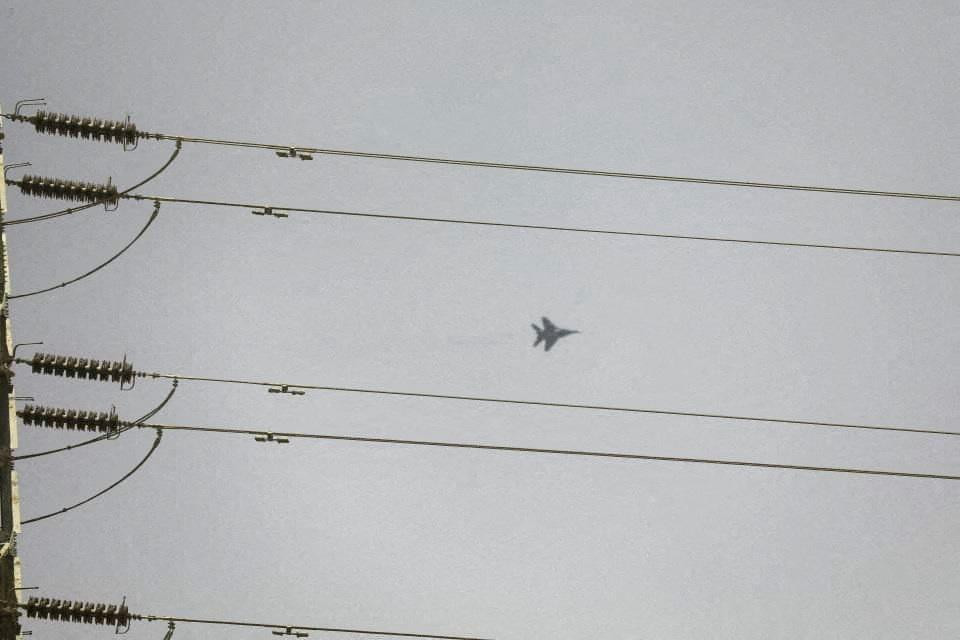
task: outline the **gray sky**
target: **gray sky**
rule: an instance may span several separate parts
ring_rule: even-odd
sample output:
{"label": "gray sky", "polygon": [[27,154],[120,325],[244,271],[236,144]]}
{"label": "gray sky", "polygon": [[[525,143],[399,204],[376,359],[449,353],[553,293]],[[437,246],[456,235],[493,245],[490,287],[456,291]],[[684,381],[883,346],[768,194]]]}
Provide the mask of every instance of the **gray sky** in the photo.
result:
{"label": "gray sky", "polygon": [[[170,432],[145,469],[105,497],[67,515],[23,527],[24,582],[53,597],[115,602],[125,593],[133,610],[144,613],[519,638],[937,638],[960,635],[960,485],[947,482],[311,442],[272,447],[234,438]],[[568,3],[354,2],[178,2],[4,2],[0,100],[8,111],[19,98],[46,96],[51,110],[120,119],[129,112],[141,129],[175,134],[587,168],[957,194],[959,11],[955,2],[649,2]],[[166,204],[153,228],[117,265],[52,294],[11,302],[16,341],[44,340],[46,351],[111,359],[127,354],[137,369],[443,393],[957,429],[960,284],[957,259],[715,244],[320,217],[262,218],[243,212]],[[310,163],[277,159],[271,152],[190,146],[145,193],[299,206],[688,234],[958,251],[957,204],[670,184],[320,157]],[[248,388],[185,384],[159,418],[166,422],[891,469],[958,474],[959,445],[949,438],[311,392],[295,399]],[[149,216],[149,203],[124,203],[115,214],[98,210],[8,230],[14,293],[57,284],[99,263],[129,240]],[[18,464],[25,519],[76,502],[110,483],[141,459],[154,435],[143,431],[109,443]],[[172,146],[144,141],[137,151],[34,134],[30,126],[6,123],[5,160],[33,162],[34,174],[130,184],[156,170]],[[132,420],[159,402],[168,386],[143,380],[134,389],[35,376],[20,368],[16,392],[54,406],[117,410]],[[546,354],[533,348],[530,324],[542,315],[581,331]],[[270,638],[268,632],[180,626],[175,639]],[[35,636],[74,639],[111,633],[103,628],[33,622]],[[58,446],[79,437],[22,427],[20,453]],[[10,189],[10,218],[56,210],[60,202],[28,200]],[[163,625],[138,623],[132,639],[161,638]]]}

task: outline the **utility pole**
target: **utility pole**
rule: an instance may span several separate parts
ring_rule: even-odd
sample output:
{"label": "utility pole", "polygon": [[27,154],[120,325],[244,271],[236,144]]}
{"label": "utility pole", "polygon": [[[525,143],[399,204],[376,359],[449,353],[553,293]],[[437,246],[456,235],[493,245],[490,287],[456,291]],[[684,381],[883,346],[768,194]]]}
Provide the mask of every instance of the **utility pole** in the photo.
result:
{"label": "utility pole", "polygon": [[[16,473],[13,467],[12,452],[17,446],[16,412],[12,365],[13,348],[8,302],[10,291],[9,266],[5,229],[2,225],[7,211],[6,188],[5,181],[0,181],[0,284],[0,347],[2,354],[0,365],[0,606],[0,640],[13,640],[19,637],[20,631],[18,605],[21,583],[20,563],[17,553],[17,536],[20,532],[19,498]],[[0,171],[4,170],[3,151],[4,135],[2,118],[0,120]]]}

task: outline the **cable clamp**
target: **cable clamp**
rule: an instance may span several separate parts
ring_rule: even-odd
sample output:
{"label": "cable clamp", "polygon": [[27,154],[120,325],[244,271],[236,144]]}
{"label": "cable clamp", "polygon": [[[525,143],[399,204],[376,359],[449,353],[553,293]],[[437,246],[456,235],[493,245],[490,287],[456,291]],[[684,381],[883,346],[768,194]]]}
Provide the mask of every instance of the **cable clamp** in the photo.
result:
{"label": "cable clamp", "polygon": [[8,171],[12,169],[17,168],[23,167],[32,166],[32,163],[28,162],[20,162],[16,163],[8,164],[3,169],[4,180],[6,181]]}
{"label": "cable clamp", "polygon": [[275,153],[278,157],[287,158],[297,158],[304,161],[308,161],[314,159],[312,154],[291,147],[286,151],[276,151]]}
{"label": "cable clamp", "polygon": [[268,389],[268,393],[281,394],[287,394],[297,396],[301,396],[305,395],[305,391],[293,389],[290,388],[290,385],[284,384],[277,387],[272,387]]}
{"label": "cable clamp", "polygon": [[289,443],[289,439],[282,437],[275,436],[272,432],[264,432],[263,435],[255,436],[255,441],[260,442],[275,442],[279,444],[285,444]]}
{"label": "cable clamp", "polygon": [[282,218],[287,218],[288,214],[284,213],[276,212],[273,207],[264,207],[263,210],[253,210],[250,212],[254,215],[263,216],[271,216],[279,219]]}

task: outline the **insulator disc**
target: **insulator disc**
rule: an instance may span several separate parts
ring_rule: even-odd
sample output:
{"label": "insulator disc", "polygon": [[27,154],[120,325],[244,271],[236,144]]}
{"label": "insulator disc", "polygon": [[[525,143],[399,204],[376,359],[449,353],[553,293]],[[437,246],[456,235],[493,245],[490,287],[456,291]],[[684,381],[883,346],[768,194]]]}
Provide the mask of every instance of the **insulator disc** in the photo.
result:
{"label": "insulator disc", "polygon": [[16,413],[26,425],[75,430],[101,432],[110,432],[117,431],[120,426],[120,420],[114,409],[108,412],[57,408],[37,405],[26,405]]}
{"label": "insulator disc", "polygon": [[113,184],[101,184],[28,175],[15,183],[24,195],[48,198],[94,203],[116,204],[118,200],[118,190]]}
{"label": "insulator disc", "polygon": [[132,384],[137,374],[131,363],[124,361],[113,361],[71,357],[37,352],[33,356],[30,362],[32,372],[85,379],[117,382],[124,384]]}
{"label": "insulator disc", "polygon": [[135,125],[129,122],[123,122],[42,111],[27,119],[34,125],[37,132],[92,140],[134,145],[140,136]]}
{"label": "insulator disc", "polygon": [[30,597],[24,607],[28,618],[47,619],[56,621],[77,622],[126,626],[130,620],[130,615],[126,605],[118,605],[44,598]]}

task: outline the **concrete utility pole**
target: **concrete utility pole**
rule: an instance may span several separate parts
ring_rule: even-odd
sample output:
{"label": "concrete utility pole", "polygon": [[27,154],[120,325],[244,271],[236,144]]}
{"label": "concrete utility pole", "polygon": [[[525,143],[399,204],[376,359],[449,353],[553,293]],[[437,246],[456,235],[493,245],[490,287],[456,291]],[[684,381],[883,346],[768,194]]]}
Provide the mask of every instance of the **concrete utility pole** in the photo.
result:
{"label": "concrete utility pole", "polygon": [[[0,225],[0,330],[0,347],[2,354],[0,365],[0,602],[0,640],[13,640],[19,637],[18,605],[21,583],[20,561],[17,555],[16,538],[21,530],[17,478],[10,453],[17,447],[17,433],[15,399],[13,383],[12,361],[13,345],[8,304],[10,291],[9,266],[5,229]],[[7,210],[6,183],[0,180],[0,224],[4,221]],[[4,169],[3,152],[3,120],[0,118],[0,171]]]}

